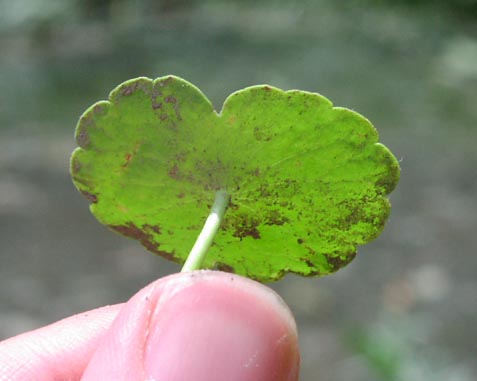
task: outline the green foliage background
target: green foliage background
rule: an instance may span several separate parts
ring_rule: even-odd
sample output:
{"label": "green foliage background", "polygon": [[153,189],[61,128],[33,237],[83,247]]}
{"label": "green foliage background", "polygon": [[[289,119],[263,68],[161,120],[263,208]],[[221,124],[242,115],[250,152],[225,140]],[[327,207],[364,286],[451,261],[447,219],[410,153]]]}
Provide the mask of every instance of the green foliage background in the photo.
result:
{"label": "green foliage background", "polygon": [[381,238],[363,248],[353,263],[333,276],[309,280],[291,276],[274,285],[297,315],[303,349],[302,380],[352,380],[476,380],[477,310],[476,273],[477,179],[476,173],[477,35],[474,1],[430,2],[359,0],[339,2],[329,0],[281,1],[158,1],[0,0],[0,314],[0,334],[2,338],[86,309],[123,300],[156,277],[178,270],[176,266],[144,252],[140,246],[101,227],[88,212],[87,203],[70,182],[67,159],[75,145],[72,133],[80,113],[124,80],[142,75],[155,78],[172,72],[197,84],[218,109],[231,91],[259,83],[320,92],[338,105],[349,107],[368,117],[378,129],[382,140],[401,161],[402,177],[398,190],[391,197],[394,212]]}

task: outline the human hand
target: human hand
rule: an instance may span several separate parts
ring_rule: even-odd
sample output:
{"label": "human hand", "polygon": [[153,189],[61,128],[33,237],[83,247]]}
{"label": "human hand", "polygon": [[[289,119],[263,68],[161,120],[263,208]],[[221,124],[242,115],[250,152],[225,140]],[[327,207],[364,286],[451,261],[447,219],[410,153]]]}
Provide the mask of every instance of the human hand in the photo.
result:
{"label": "human hand", "polygon": [[197,271],[176,274],[157,280],[140,291],[126,303],[98,309],[74,316],[40,329],[17,336],[0,343],[0,381],[232,381],[298,381],[299,354],[295,322],[289,310],[279,296],[270,289],[254,281],[232,274],[214,271]]}

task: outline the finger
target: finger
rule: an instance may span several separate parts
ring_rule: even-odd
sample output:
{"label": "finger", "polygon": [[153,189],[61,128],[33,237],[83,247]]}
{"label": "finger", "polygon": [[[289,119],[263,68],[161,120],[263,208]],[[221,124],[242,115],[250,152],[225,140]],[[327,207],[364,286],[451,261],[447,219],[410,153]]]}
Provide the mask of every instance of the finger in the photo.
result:
{"label": "finger", "polygon": [[112,323],[122,305],[115,305],[94,310],[73,316],[43,328],[20,335],[4,341],[0,343],[0,380],[17,381],[29,381],[36,380],[47,381],[60,380],[79,381],[84,370],[100,340]]}
{"label": "finger", "polygon": [[174,275],[155,282],[138,293],[125,305],[95,353],[83,377],[83,381],[109,380],[124,381],[128,380],[209,381],[267,381],[298,380],[299,356],[295,323],[289,310],[276,293],[261,284],[239,276],[215,271],[201,271]]}

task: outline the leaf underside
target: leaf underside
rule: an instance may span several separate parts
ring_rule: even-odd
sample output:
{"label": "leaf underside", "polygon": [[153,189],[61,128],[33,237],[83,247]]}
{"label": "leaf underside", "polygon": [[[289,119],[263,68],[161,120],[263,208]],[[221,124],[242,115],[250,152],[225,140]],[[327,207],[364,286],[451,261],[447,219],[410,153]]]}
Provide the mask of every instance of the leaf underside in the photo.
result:
{"label": "leaf underside", "polygon": [[173,75],[153,80],[143,77],[127,81],[111,92],[109,100],[95,103],[81,117],[76,130],[77,148],[72,155],[71,172],[75,185],[91,203],[91,210],[98,220],[116,231],[140,241],[148,250],[180,263],[184,262],[210,210],[217,190],[224,189],[232,196],[224,221],[205,260],[204,267],[234,272],[262,281],[277,280],[289,272],[307,276],[329,274],[348,264],[355,256],[357,247],[379,236],[390,211],[390,204],[385,196],[393,190],[399,180],[399,165],[388,149],[378,142],[378,134],[369,121],[360,115],[347,109],[334,107],[329,100],[317,94],[297,90],[285,91],[265,85],[250,87],[229,95],[218,115],[209,101],[195,86]]}

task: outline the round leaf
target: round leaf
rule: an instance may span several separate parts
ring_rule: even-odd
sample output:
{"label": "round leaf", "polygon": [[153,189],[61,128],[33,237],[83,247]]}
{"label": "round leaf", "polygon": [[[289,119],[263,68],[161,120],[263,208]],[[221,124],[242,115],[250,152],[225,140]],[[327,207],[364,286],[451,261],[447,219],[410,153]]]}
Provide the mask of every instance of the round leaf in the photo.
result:
{"label": "round leaf", "polygon": [[178,262],[184,261],[213,203],[216,191],[225,189],[231,198],[223,223],[205,260],[205,267],[232,271],[262,281],[277,280],[287,272],[308,276],[329,274],[349,263],[355,256],[357,246],[367,243],[380,233],[391,208],[386,196],[396,187],[399,176],[399,165],[388,149],[378,142],[377,132],[367,119],[349,109],[333,107],[330,101],[318,94],[295,90],[284,91],[268,86],[254,86],[235,92],[227,98],[219,115],[207,99],[195,86],[178,77],[168,76],[156,79],[138,78],[123,83],[110,94],[109,100],[97,103],[88,109],[80,119],[76,133],[79,148],[72,155],[71,171],[75,185],[90,200],[92,213],[103,223],[126,236],[138,239],[148,250]]}

